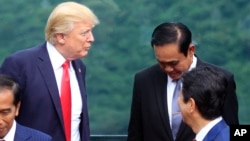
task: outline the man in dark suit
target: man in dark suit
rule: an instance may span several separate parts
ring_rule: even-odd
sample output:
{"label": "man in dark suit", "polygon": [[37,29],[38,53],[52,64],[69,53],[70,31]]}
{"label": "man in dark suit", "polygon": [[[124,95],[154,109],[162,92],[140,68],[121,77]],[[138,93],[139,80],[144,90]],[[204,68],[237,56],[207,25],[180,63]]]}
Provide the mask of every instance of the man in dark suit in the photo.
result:
{"label": "man in dark suit", "polygon": [[[42,131],[52,136],[55,141],[89,141],[90,136],[87,103],[87,97],[85,83],[85,72],[86,68],[81,59],[86,56],[94,39],[92,31],[95,25],[99,23],[98,19],[92,11],[87,7],[81,4],[74,2],[65,2],[60,4],[53,10],[48,19],[45,31],[46,42],[29,49],[19,51],[7,57],[4,61],[0,69],[0,72],[10,75],[19,83],[23,93],[23,96],[21,100],[22,104],[20,108],[20,113],[16,120],[22,124]],[[68,95],[70,100],[67,104],[63,104],[62,95],[65,87],[61,87],[64,78],[70,83]],[[63,106],[71,110],[70,114],[65,114]],[[69,65],[67,69],[62,68],[65,61]],[[64,117],[63,115],[69,116],[69,118]]]}
{"label": "man in dark suit", "polygon": [[198,67],[193,69],[189,72],[183,74],[182,79],[183,84],[182,90],[180,93],[178,101],[180,109],[184,122],[188,124],[196,134],[196,141],[230,141],[230,132],[229,127],[225,121],[222,116],[222,112],[224,101],[226,94],[226,89],[228,84],[227,79],[223,73],[208,66],[204,67]]}
{"label": "man in dark suit", "polygon": [[18,114],[20,106],[21,93],[19,87],[19,86],[13,79],[6,75],[0,74],[0,140],[13,141],[52,141],[52,137],[40,131],[27,127],[23,126],[19,124],[15,121],[15,118]]}
{"label": "man in dark suit", "polygon": [[[153,32],[152,37],[151,44],[155,53],[155,56],[158,63],[137,73],[134,79],[133,95],[131,108],[131,112],[128,130],[128,141],[185,141],[192,140],[195,135],[189,126],[182,122],[178,124],[177,128],[172,128],[172,99],[177,79],[180,79],[183,73],[192,69],[193,68],[205,65],[211,66],[222,72],[226,75],[228,83],[227,91],[222,116],[228,124],[238,124],[238,104],[236,94],[236,87],[233,74],[225,70],[202,61],[195,55],[195,46],[191,43],[192,37],[191,31],[186,26],[181,23],[170,23],[166,22],[157,26]],[[174,129],[178,131],[177,134],[173,134]]]}

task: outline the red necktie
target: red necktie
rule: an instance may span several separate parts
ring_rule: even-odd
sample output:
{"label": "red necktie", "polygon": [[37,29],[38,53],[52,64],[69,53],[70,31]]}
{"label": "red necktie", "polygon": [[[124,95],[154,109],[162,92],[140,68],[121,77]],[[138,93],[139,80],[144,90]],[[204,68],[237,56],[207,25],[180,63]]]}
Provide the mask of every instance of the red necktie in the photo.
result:
{"label": "red necktie", "polygon": [[67,61],[62,65],[63,69],[63,72],[61,86],[61,103],[63,116],[64,124],[65,133],[66,137],[66,141],[70,141],[71,135],[71,92],[70,85],[69,68],[69,61]]}

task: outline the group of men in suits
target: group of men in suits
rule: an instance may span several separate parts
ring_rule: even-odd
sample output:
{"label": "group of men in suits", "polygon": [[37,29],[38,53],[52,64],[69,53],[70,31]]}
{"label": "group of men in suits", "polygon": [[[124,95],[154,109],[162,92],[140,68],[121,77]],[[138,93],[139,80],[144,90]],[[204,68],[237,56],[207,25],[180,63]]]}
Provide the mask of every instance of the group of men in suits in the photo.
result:
{"label": "group of men in suits", "polygon": [[[27,138],[32,138],[36,141],[44,141],[51,140],[51,136],[55,141],[90,141],[90,136],[85,79],[85,74],[86,68],[81,59],[87,55],[94,38],[92,31],[95,25],[99,23],[98,19],[92,11],[84,5],[73,2],[63,2],[56,7],[49,16],[45,30],[45,34],[46,42],[29,49],[22,50],[8,56],[3,62],[0,69],[0,73],[13,77],[13,81],[8,79],[16,86],[15,81],[20,86],[21,98],[21,106],[15,99],[15,95],[8,95],[9,100],[14,100],[14,105],[9,104],[15,108],[12,114],[12,119],[17,116],[16,121],[19,123],[13,122],[13,126],[16,126],[16,135],[20,141],[22,137]],[[227,132],[226,124],[238,124],[238,104],[235,90],[236,88],[233,74],[225,70],[211,64],[201,61],[195,54],[195,45],[191,43],[192,35],[189,29],[183,23],[171,23],[167,22],[161,24],[154,29],[152,36],[151,45],[154,51],[156,59],[158,63],[135,74],[130,118],[128,130],[128,141],[185,141],[192,140],[197,132],[199,141],[201,133],[197,130],[194,122],[187,117],[193,117],[185,114],[189,112],[185,108],[181,109],[183,117],[177,135],[172,134],[172,108],[171,104],[172,95],[175,85],[174,81],[182,78],[184,73],[196,68],[200,68],[204,66],[211,68],[219,72],[226,78],[225,95],[222,101],[225,104],[213,105],[210,106],[219,106],[220,111],[213,111],[217,114],[204,113],[204,106],[209,110],[214,110],[208,105],[204,105],[205,99],[200,103],[200,99],[196,99],[196,94],[202,96],[203,86],[195,92],[191,90],[192,85],[188,82],[190,78],[203,77],[205,78],[204,74],[200,76],[184,75],[183,80],[183,89],[179,103],[180,107],[187,107],[194,104],[194,110],[197,110],[198,115],[206,121],[214,121],[223,124],[223,129]],[[71,114],[70,139],[66,139],[66,130],[64,125],[62,104],[60,100],[63,69],[62,65],[65,61],[69,61],[69,69],[71,93],[71,106],[70,104]],[[31,131],[17,123],[36,129],[36,131]],[[8,92],[2,96],[6,95],[11,92],[15,94],[17,91],[7,88]],[[9,110],[0,110],[0,114],[5,114]],[[204,83],[206,86],[208,82],[198,81],[192,83]],[[205,75],[212,75],[214,72],[206,72]],[[3,133],[0,137],[6,138]],[[216,96],[217,93],[210,92]],[[0,92],[0,102],[1,100],[1,90]],[[188,94],[194,92],[192,96]],[[221,99],[217,99],[219,104]]]}
{"label": "group of men in suits", "polygon": [[[193,69],[207,66],[223,74],[226,79],[227,83],[225,87],[226,93],[225,98],[218,100],[224,103],[217,112],[220,114],[227,124],[239,124],[238,117],[238,103],[236,93],[236,86],[233,74],[221,68],[203,61],[195,54],[195,44],[192,43],[192,34],[187,26],[179,22],[164,22],[157,26],[152,33],[151,44],[154,51],[157,63],[136,73],[134,79],[133,93],[128,133],[128,141],[192,141],[195,137],[197,130],[193,130],[189,125],[194,125],[188,121],[182,120],[179,125],[177,134],[175,136],[172,132],[174,129],[172,122],[172,99],[176,83],[175,82],[176,80],[181,79],[183,74],[192,70]],[[197,99],[190,97],[192,99],[196,102],[196,107],[200,107],[199,112],[203,112],[203,108],[210,105],[206,105],[210,99],[202,99],[202,104],[197,104]],[[211,80],[211,82],[206,82],[201,80],[197,83],[204,83],[202,89],[207,89],[203,87],[216,80]],[[212,114],[207,116],[213,116],[208,119],[202,114],[199,116],[209,120],[213,120],[215,115]],[[189,83],[185,83],[185,87],[196,87]],[[198,90],[194,95],[201,95]],[[216,82],[220,85],[224,85],[222,82]],[[193,120],[194,123],[199,121]],[[211,90],[213,94],[215,90]],[[185,115],[183,115],[183,119],[185,119]],[[182,93],[185,97],[185,92]],[[208,73],[204,75],[211,75]],[[210,106],[216,106],[211,104]],[[199,135],[204,133],[198,133]],[[229,135],[228,131],[227,137]],[[186,79],[188,79],[187,75]]]}

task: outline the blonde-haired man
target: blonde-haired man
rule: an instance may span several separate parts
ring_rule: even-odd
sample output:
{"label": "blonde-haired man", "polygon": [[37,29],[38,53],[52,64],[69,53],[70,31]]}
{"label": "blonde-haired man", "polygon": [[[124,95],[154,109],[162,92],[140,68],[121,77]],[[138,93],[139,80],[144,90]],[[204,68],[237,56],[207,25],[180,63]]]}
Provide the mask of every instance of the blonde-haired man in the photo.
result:
{"label": "blonde-haired man", "polygon": [[[55,141],[89,141],[89,135],[90,137],[85,82],[85,66],[80,59],[87,56],[89,50],[93,41],[94,43],[94,37],[91,30],[99,23],[99,21],[95,14],[87,7],[81,4],[74,2],[65,2],[60,4],[53,10],[48,19],[45,31],[46,42],[43,43],[32,48],[19,51],[7,57],[4,61],[0,69],[0,72],[12,76],[19,84],[22,89],[23,95],[21,102],[20,112],[17,121],[22,124],[42,131],[52,136]],[[69,66],[66,68],[62,68],[65,63]],[[64,110],[66,106],[67,111]]]}

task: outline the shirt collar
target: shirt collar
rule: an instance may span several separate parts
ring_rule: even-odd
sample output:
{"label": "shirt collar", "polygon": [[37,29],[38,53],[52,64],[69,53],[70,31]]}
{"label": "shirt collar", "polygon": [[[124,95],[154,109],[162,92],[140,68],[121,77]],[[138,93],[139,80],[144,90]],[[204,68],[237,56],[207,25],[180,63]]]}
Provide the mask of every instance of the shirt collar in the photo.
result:
{"label": "shirt collar", "polygon": [[[53,69],[54,70],[60,69],[62,65],[66,60],[65,59],[56,49],[51,43],[47,42],[47,48],[50,59]],[[70,60],[70,70],[72,69],[71,62]]]}
{"label": "shirt collar", "polygon": [[209,131],[209,130],[213,128],[214,124],[215,125],[222,120],[222,117],[221,116],[215,119],[210,122],[197,133],[196,138],[197,141],[202,141]]}
{"label": "shirt collar", "polygon": [[194,68],[196,67],[197,63],[197,58],[194,54],[192,64],[191,65],[188,71],[189,71]]}

